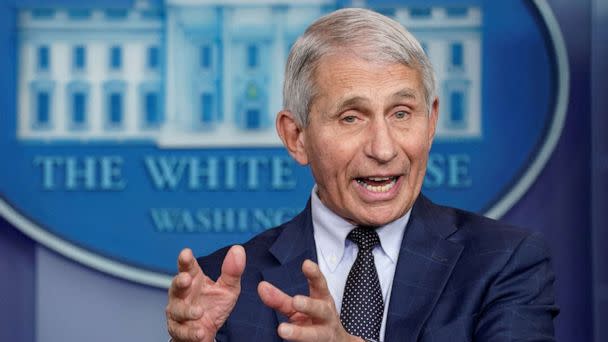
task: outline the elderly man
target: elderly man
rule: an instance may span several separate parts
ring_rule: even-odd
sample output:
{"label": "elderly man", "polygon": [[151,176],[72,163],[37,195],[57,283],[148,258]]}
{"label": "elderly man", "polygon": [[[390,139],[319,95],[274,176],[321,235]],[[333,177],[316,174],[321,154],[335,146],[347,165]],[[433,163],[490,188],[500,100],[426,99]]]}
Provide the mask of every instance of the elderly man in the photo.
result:
{"label": "elderly man", "polygon": [[190,250],[181,251],[178,259],[179,273],[172,282],[166,313],[169,333],[175,341],[319,341],[478,341],[553,340],[553,318],[557,313],[553,295],[553,275],[546,247],[540,238],[468,212],[434,205],[420,193],[438,116],[438,104],[432,67],[416,39],[395,21],[368,10],[344,8],[314,22],[293,46],[287,63],[284,90],[284,110],[277,114],[276,128],[290,155],[300,164],[310,166],[316,183],[306,209],[291,221],[262,233],[241,246],[226,248],[196,262]]}

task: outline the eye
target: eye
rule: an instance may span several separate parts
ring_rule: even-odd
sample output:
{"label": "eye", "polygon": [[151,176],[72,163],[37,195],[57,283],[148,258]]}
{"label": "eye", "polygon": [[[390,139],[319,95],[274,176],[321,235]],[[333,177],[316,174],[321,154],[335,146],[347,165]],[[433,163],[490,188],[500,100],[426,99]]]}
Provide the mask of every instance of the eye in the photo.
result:
{"label": "eye", "polygon": [[357,119],[357,117],[353,115],[347,115],[342,118],[342,121],[346,123],[354,123]]}
{"label": "eye", "polygon": [[409,113],[405,111],[398,111],[393,115],[398,119],[404,119],[408,117]]}

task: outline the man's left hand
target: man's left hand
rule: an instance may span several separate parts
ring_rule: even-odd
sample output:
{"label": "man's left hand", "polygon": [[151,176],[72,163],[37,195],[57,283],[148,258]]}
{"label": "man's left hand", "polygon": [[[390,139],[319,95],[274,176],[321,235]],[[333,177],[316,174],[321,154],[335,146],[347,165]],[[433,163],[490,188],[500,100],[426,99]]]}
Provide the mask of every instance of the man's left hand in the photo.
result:
{"label": "man's left hand", "polygon": [[342,325],[332,297],[327,286],[326,281],[317,264],[307,259],[302,266],[302,271],[308,280],[310,296],[298,295],[291,297],[270,283],[263,281],[258,285],[258,292],[263,302],[272,309],[276,310],[289,318],[289,323],[281,323],[278,328],[278,335],[285,340],[302,342],[309,341],[330,341],[339,342],[364,341],[360,338],[349,334]]}

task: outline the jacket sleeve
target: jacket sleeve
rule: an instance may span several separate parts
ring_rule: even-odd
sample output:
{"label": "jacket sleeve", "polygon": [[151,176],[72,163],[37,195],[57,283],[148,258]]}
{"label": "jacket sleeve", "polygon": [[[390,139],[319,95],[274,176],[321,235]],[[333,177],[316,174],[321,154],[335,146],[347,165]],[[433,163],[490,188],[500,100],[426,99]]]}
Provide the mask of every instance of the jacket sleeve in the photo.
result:
{"label": "jacket sleeve", "polygon": [[494,342],[509,341],[555,341],[553,319],[560,312],[554,301],[554,275],[548,249],[540,234],[532,234],[523,239],[513,252],[503,268],[488,289],[488,293],[485,297],[483,308],[474,333],[474,341],[490,341]]}

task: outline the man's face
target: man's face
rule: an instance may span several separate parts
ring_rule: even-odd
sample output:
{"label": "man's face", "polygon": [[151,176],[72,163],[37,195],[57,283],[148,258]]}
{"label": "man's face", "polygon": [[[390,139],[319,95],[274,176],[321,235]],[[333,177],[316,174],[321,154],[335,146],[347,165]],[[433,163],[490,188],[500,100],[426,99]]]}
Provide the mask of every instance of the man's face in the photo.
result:
{"label": "man's face", "polygon": [[321,61],[316,72],[317,96],[311,106],[308,126],[301,131],[298,138],[303,148],[298,161],[310,165],[318,187],[318,195],[325,205],[346,220],[358,225],[384,225],[404,215],[412,206],[420,191],[424,176],[429,152],[434,134],[437,117],[437,101],[435,101],[430,116],[425,104],[423,87],[419,72],[401,64],[373,63],[351,55],[336,55],[325,56]]}

